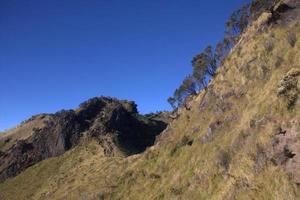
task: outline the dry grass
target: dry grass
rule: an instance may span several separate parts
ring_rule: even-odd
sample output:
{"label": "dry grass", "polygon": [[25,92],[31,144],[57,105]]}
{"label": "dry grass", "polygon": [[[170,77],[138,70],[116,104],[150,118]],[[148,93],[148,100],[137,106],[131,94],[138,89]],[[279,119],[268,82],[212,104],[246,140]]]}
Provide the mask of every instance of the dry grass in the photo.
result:
{"label": "dry grass", "polygon": [[0,150],[4,151],[8,149],[14,144],[16,143],[16,141],[25,139],[29,137],[33,134],[33,129],[36,128],[41,128],[45,126],[45,122],[52,116],[48,116],[40,115],[42,116],[38,116],[33,120],[31,120],[20,125],[14,128],[7,130],[2,133],[0,133]]}

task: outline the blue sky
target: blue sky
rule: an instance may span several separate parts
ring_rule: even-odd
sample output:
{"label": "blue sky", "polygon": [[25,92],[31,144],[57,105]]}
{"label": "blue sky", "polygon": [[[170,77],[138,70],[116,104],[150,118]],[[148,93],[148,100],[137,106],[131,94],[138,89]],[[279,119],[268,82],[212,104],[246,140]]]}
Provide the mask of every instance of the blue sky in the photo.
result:
{"label": "blue sky", "polygon": [[49,112],[55,112],[61,109],[77,108],[78,104],[92,97],[102,95],[133,100],[138,104],[139,111],[143,113],[154,111],[171,109],[166,100],[181,82],[185,75],[191,72],[190,62],[193,56],[199,52],[209,44],[214,44],[223,37],[224,23],[231,12],[247,1],[243,0],[233,0],[229,1],[219,0],[206,1],[194,0],[153,0],[149,1],[137,0],[53,0],[49,1],[33,0],[0,0],[0,7],[0,131],[12,127],[34,114]]}

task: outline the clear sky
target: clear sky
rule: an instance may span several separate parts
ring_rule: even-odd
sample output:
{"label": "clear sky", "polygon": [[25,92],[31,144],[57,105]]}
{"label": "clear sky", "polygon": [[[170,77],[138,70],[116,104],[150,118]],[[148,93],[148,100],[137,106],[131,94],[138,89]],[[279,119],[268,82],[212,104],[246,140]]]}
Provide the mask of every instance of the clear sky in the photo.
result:
{"label": "clear sky", "polygon": [[166,100],[181,82],[185,75],[191,72],[190,59],[209,44],[214,44],[223,37],[224,23],[231,12],[247,1],[242,0],[148,0],[21,0],[0,0],[0,131],[14,126],[34,114],[48,112],[55,112],[61,109],[77,108],[78,104],[92,97],[102,95],[133,100],[138,104],[139,111],[143,113],[160,110],[171,109]]}

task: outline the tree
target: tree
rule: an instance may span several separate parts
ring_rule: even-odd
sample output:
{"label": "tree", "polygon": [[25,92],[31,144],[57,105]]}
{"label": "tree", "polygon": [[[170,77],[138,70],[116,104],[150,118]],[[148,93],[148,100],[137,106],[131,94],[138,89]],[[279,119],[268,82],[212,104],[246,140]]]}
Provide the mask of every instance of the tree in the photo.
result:
{"label": "tree", "polygon": [[168,101],[174,110],[175,109],[178,107],[181,107],[184,103],[186,99],[188,96],[196,94],[196,86],[195,81],[193,77],[189,75],[190,76],[185,77],[185,78],[182,83],[175,91],[173,95],[173,96],[168,98]]}
{"label": "tree", "polygon": [[217,61],[215,55],[215,53],[213,53],[213,50],[211,46],[210,45],[204,50],[204,54],[206,58],[207,62],[206,72],[209,76],[213,77],[215,74],[217,67]]}
{"label": "tree", "polygon": [[250,6],[250,21],[253,21],[257,19],[262,13],[263,12],[267,10],[270,10],[272,6],[278,2],[278,0],[253,0]]}
{"label": "tree", "polygon": [[220,65],[221,63],[225,58],[228,54],[228,52],[229,52],[227,48],[226,47],[224,39],[223,42],[218,42],[215,49],[215,57],[217,65]]}
{"label": "tree", "polygon": [[225,24],[225,40],[228,47],[231,48],[235,45],[239,38],[239,37],[245,30],[249,24],[250,22],[250,6],[249,4],[245,4],[239,9],[235,11],[231,14],[229,18]]}
{"label": "tree", "polygon": [[199,88],[199,90],[206,87],[206,82],[205,78],[206,74],[206,62],[202,54],[199,55],[193,58],[192,63],[193,69],[193,73],[192,75],[196,81],[197,84]]}
{"label": "tree", "polygon": [[173,109],[176,109],[177,105],[176,107],[176,99],[173,97],[169,97],[167,100],[169,104],[170,104]]}
{"label": "tree", "polygon": [[207,84],[207,79],[210,77],[214,77],[216,70],[218,66],[216,53],[213,52],[213,48],[209,45],[204,50],[204,51],[194,57],[192,61],[193,71],[193,76],[199,86],[199,89],[206,88]]}
{"label": "tree", "polygon": [[187,76],[183,81],[182,86],[181,84],[182,89],[185,93],[186,96],[191,95],[197,94],[196,93],[196,85],[194,79],[191,75]]}
{"label": "tree", "polygon": [[[193,57],[192,61],[191,61],[193,69],[192,75],[186,76],[181,85],[176,89],[172,97],[167,98],[169,102],[173,108],[181,107],[189,96],[196,93],[196,92],[207,88],[207,82],[215,76],[217,68],[222,64],[222,62],[229,53],[230,51],[238,41],[241,35],[246,29],[251,22],[264,11],[270,9],[274,4],[274,0],[253,0],[252,3],[243,5],[241,8],[233,12],[230,16],[225,25],[225,32],[224,39],[216,45],[215,49],[210,45],[205,48],[202,52],[197,55]],[[276,2],[280,0],[275,0]]]}
{"label": "tree", "polygon": [[188,96],[196,94],[196,85],[192,76],[188,75],[190,76],[185,77],[185,78],[182,83],[177,90],[175,90],[174,98],[175,97],[177,99],[178,105],[180,108],[184,103],[185,101]]}

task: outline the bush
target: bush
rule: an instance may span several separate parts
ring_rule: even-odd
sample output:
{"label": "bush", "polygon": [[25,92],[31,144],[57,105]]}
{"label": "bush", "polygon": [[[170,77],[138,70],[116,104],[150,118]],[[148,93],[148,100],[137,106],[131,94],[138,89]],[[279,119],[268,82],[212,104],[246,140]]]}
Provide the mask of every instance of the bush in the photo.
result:
{"label": "bush", "polygon": [[180,146],[184,146],[189,145],[190,147],[193,143],[193,139],[188,138],[190,137],[184,136],[183,136],[182,140],[181,138]]}
{"label": "bush", "polygon": [[290,109],[294,106],[297,100],[298,96],[298,89],[297,85],[298,83],[297,76],[299,76],[300,74],[300,70],[294,68],[290,70],[279,83],[277,91],[277,95],[280,97],[284,97],[286,101],[287,104],[287,108]]}
{"label": "bush", "polygon": [[256,172],[260,172],[267,164],[267,156],[265,151],[262,146],[257,146],[257,149],[255,159],[254,169]]}
{"label": "bush", "polygon": [[275,67],[277,68],[282,64],[283,60],[281,57],[277,56],[275,60]]}
{"label": "bush", "polygon": [[170,190],[172,194],[177,195],[181,195],[183,193],[182,188],[176,187],[172,187]]}
{"label": "bush", "polygon": [[291,91],[287,97],[287,107],[288,109],[292,109],[294,105],[295,105],[298,98],[298,94],[297,93],[299,92],[295,91],[292,91],[292,93]]}
{"label": "bush", "polygon": [[284,96],[287,92],[289,90],[297,86],[297,79],[296,79],[293,77],[288,77],[284,78],[284,79],[280,81],[279,86],[277,92],[279,96],[282,95]]}
{"label": "bush", "polygon": [[255,128],[256,124],[256,123],[255,119],[251,119],[249,125],[250,123],[250,128]]}
{"label": "bush", "polygon": [[274,48],[274,44],[273,40],[269,39],[270,40],[266,40],[264,44],[265,49],[269,54]]}
{"label": "bush", "polygon": [[10,142],[12,138],[8,137],[4,140],[5,145],[6,144]]}
{"label": "bush", "polygon": [[192,139],[187,136],[183,136],[180,142],[173,148],[172,149],[170,153],[171,157],[172,156],[176,153],[178,149],[184,146],[188,146],[186,145],[191,146],[193,143],[193,139]]}
{"label": "bush", "polygon": [[296,77],[300,75],[300,69],[292,68],[287,74],[287,76]]}
{"label": "bush", "polygon": [[160,179],[162,177],[160,175],[153,173],[152,173],[148,176],[152,179]]}
{"label": "bush", "polygon": [[99,200],[105,200],[105,193],[101,193],[103,192],[100,193],[97,195]]}
{"label": "bush", "polygon": [[297,38],[295,33],[288,33],[287,38],[287,40],[292,47],[294,47],[297,41]]}
{"label": "bush", "polygon": [[227,171],[229,168],[231,160],[231,157],[229,153],[223,150],[222,150],[218,153],[217,158],[217,164],[221,167],[225,169]]}

